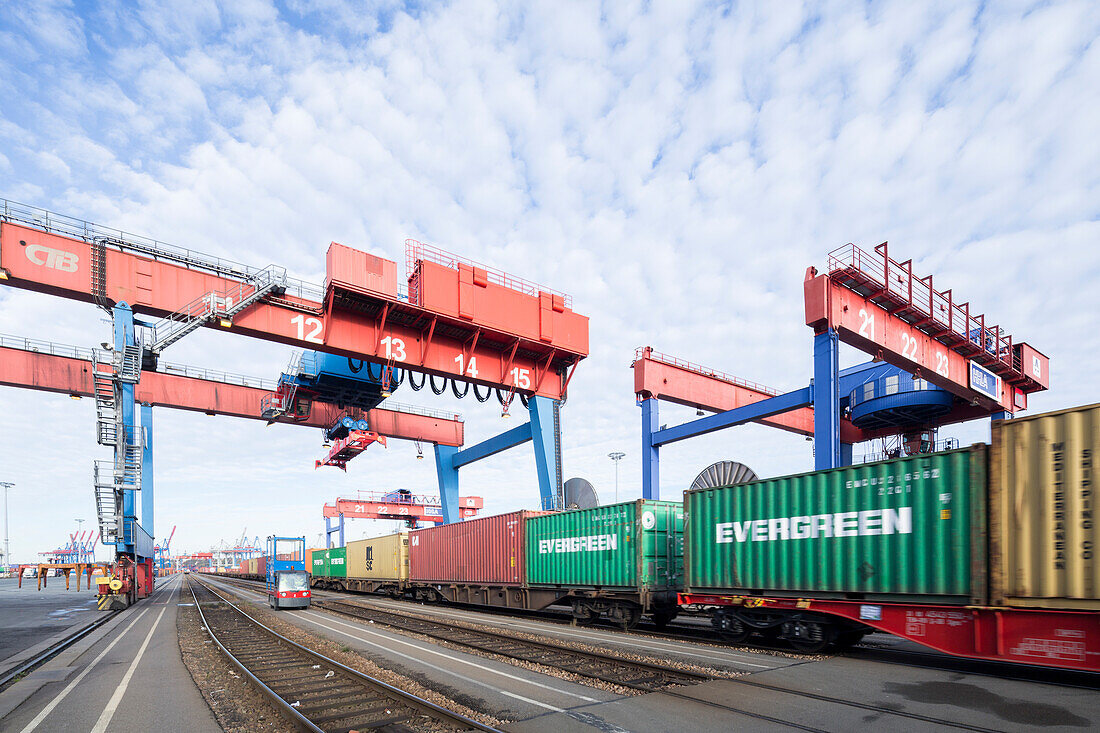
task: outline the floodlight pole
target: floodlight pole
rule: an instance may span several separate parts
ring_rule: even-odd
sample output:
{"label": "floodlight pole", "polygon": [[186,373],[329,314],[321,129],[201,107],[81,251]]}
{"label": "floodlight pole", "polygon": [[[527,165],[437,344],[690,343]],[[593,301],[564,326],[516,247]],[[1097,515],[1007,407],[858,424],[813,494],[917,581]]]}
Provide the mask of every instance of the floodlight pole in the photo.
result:
{"label": "floodlight pole", "polygon": [[4,562],[9,565],[11,564],[10,553],[10,544],[8,526],[9,526],[8,517],[8,489],[16,485],[11,482],[0,482],[0,487],[4,488],[4,516],[5,520],[4,525],[5,549],[4,558]]}
{"label": "floodlight pole", "polygon": [[615,502],[618,503],[619,499],[619,472],[618,467],[621,460],[626,454],[622,452],[616,451],[608,454],[608,457],[612,459],[615,469]]}

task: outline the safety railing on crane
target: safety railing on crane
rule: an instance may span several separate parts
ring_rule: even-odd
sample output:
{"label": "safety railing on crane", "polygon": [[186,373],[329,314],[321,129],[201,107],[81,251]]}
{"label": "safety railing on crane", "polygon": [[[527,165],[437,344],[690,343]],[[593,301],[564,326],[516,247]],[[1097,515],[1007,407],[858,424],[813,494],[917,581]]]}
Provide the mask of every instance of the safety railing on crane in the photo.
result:
{"label": "safety railing on crane", "polygon": [[911,261],[901,263],[890,258],[884,244],[870,252],[850,243],[829,252],[827,260],[828,274],[836,281],[849,287],[862,285],[878,292],[876,296],[888,298],[896,306],[903,306],[912,313],[898,313],[926,332],[932,326],[940,333],[932,333],[933,337],[944,340],[945,335],[950,335],[959,342],[969,343],[985,354],[987,359],[995,359],[1016,371],[1020,371],[1019,359],[1014,358],[1011,337],[998,326],[986,325],[984,315],[971,315],[968,303],[955,303],[951,291],[937,291],[931,284],[931,278],[913,275]]}
{"label": "safety railing on crane", "polygon": [[572,308],[573,300],[570,295],[509,274],[502,271],[454,254],[414,239],[406,239],[406,271],[409,284],[408,295],[411,304],[421,305],[416,262],[420,260],[431,262],[456,270],[460,264],[486,271],[487,281],[508,288],[524,294],[537,297],[540,291],[561,297],[566,308]]}
{"label": "safety railing on crane", "polygon": [[649,347],[637,347],[633,358],[635,362],[643,358],[673,366],[704,376],[772,396],[779,396],[781,392],[765,385],[747,380],[676,357],[654,351]]}
{"label": "safety railing on crane", "polygon": [[[40,208],[0,198],[0,220],[32,227],[47,232],[80,239],[86,242],[102,244],[113,249],[132,251],[175,263],[191,269],[198,269],[236,280],[246,280],[260,274],[264,268],[256,268],[231,260],[108,227],[51,212]],[[320,304],[324,299],[324,288],[316,284],[288,277],[285,282],[285,293]]]}

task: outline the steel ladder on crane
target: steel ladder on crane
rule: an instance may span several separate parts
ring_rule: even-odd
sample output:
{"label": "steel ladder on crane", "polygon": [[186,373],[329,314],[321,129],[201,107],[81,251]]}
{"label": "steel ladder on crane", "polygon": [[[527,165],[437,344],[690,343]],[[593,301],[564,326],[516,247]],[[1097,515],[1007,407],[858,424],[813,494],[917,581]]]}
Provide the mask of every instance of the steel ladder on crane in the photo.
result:
{"label": "steel ladder on crane", "polygon": [[141,343],[136,343],[111,353],[110,360],[102,360],[97,350],[92,351],[93,390],[97,413],[97,443],[115,448],[115,459],[111,461],[94,461],[93,479],[100,532],[103,542],[109,544],[118,541],[122,532],[122,498],[124,489],[140,490],[144,438],[136,427],[130,435],[124,435],[119,399],[118,385],[122,383],[136,383],[140,380],[141,358]]}

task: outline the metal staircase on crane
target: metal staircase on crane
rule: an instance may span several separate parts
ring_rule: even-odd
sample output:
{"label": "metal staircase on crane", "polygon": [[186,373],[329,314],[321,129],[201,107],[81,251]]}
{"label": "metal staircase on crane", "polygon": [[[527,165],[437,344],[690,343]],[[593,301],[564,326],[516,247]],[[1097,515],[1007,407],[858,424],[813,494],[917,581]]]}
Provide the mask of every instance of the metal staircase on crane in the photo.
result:
{"label": "metal staircase on crane", "polygon": [[141,346],[139,342],[112,353],[110,360],[102,360],[97,350],[92,350],[92,367],[93,389],[97,413],[97,443],[115,448],[115,461],[94,461],[93,480],[100,531],[105,543],[117,542],[121,537],[122,498],[124,489],[137,490],[141,489],[141,473],[143,453],[143,437],[139,428],[134,428],[128,436],[123,429],[119,400],[118,383],[137,383],[140,378]]}
{"label": "metal staircase on crane", "polygon": [[212,291],[201,295],[176,312],[158,321],[152,328],[153,334],[152,352],[156,354],[200,327],[216,319],[230,320],[234,316],[272,292],[285,290],[287,280],[285,268],[270,265],[257,273],[250,275],[225,291]]}

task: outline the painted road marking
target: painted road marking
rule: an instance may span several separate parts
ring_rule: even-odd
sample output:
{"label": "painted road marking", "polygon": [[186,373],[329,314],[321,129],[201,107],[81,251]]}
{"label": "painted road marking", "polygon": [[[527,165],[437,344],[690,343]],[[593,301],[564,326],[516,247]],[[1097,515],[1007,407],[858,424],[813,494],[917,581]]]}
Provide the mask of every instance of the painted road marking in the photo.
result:
{"label": "painted road marking", "polygon": [[[556,712],[567,712],[564,709],[513,693],[468,677],[464,677],[453,671],[434,665],[419,658],[401,653],[384,646],[358,636],[341,631],[317,622],[305,619],[309,622],[338,634],[352,638],[390,653],[404,658],[442,673],[458,677],[464,682],[488,688],[503,695],[529,703]],[[503,673],[483,667],[477,668],[557,692],[578,697],[584,700],[595,702],[601,701],[572,693]],[[421,651],[428,651],[453,660],[473,666],[478,665],[448,655],[419,647],[414,647]]]}
{"label": "painted road marking", "polygon": [[[707,653],[651,639],[637,640],[624,640],[615,638],[599,631],[585,632],[578,632],[555,629],[544,624],[527,623],[510,619],[505,623],[495,617],[478,614],[479,618],[470,618],[470,614],[453,613],[438,609],[416,609],[421,612],[476,623],[528,630],[546,635],[555,635],[580,639],[589,643],[600,642],[629,648],[633,647],[645,650],[659,649],[698,659],[704,658],[766,669],[773,669],[788,666],[789,662],[778,662],[774,664],[762,664],[745,661],[747,655],[717,650],[713,653]],[[408,610],[402,603],[389,603],[384,599],[368,598],[363,599],[400,610]],[[760,656],[747,657],[760,660]]]}
{"label": "painted road marking", "polygon": [[[317,615],[313,612],[304,612],[297,615],[309,623],[322,627],[340,635],[355,639],[366,644],[448,675],[458,677],[465,682],[488,688],[508,697],[520,700],[536,706],[557,712],[566,712],[565,710],[524,696],[506,691],[495,686],[462,676],[451,670],[434,665],[419,658],[396,651],[391,648],[312,620],[306,616]],[[432,653],[460,663],[476,667],[484,671],[510,678],[514,680],[591,702],[602,702],[597,699],[578,694],[481,666],[475,663],[460,659],[450,655],[352,625],[325,617],[330,621],[353,629],[412,647],[418,651]],[[235,587],[231,590],[240,590]],[[219,585],[225,590],[229,589]]]}
{"label": "painted road marking", "polygon": [[148,609],[143,609],[138,615],[95,659],[68,685],[25,727],[21,733],[32,733],[43,721],[72,690],[103,658],[125,635],[141,618]]}
{"label": "painted road marking", "polygon": [[129,684],[134,672],[145,652],[167,608],[163,608],[160,612],[133,660],[93,729],[91,733],[105,733],[107,728]]}

